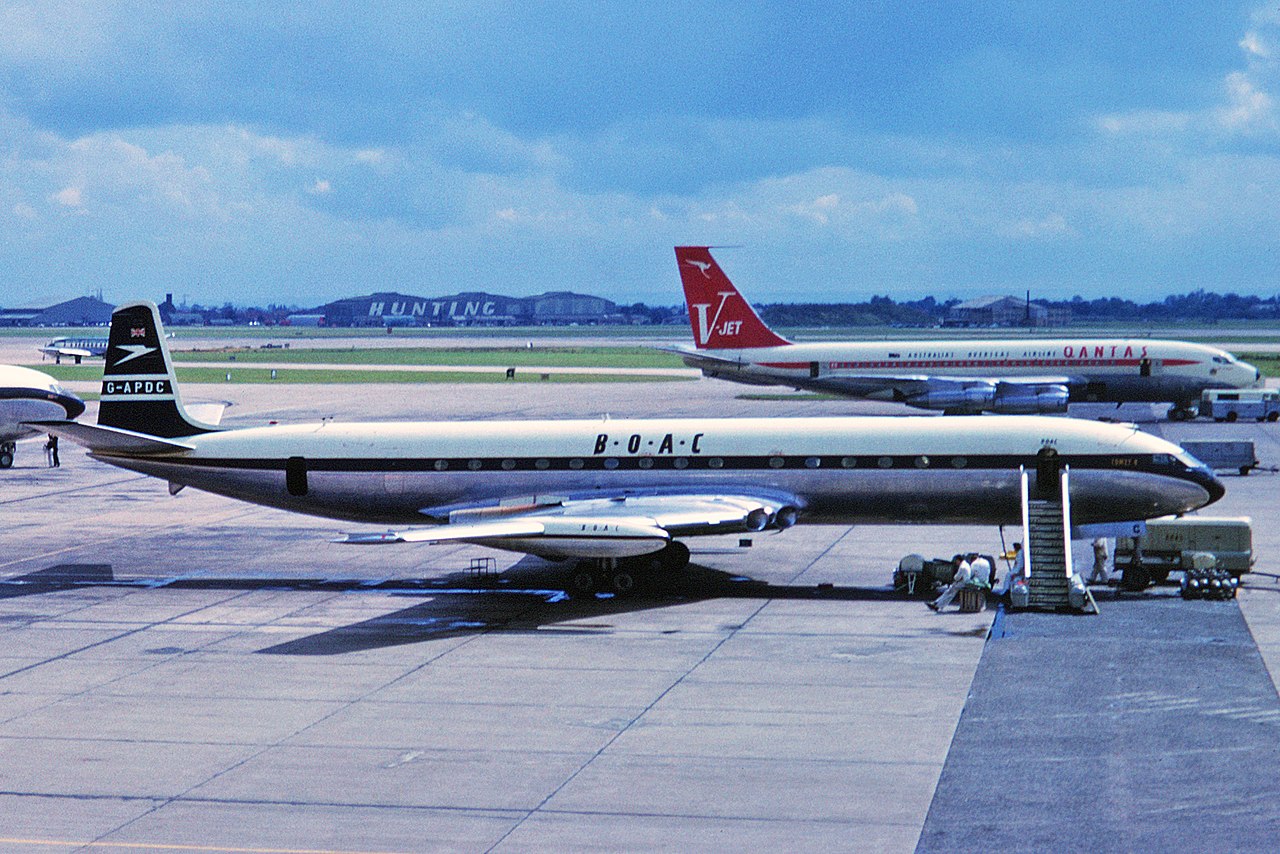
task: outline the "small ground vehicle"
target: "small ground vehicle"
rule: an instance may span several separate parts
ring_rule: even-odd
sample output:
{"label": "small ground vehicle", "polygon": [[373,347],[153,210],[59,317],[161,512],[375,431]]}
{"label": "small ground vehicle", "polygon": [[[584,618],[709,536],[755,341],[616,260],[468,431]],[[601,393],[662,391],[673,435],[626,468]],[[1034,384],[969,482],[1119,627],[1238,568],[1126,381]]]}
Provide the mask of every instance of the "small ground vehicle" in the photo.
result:
{"label": "small ground vehicle", "polygon": [[1182,443],[1183,449],[1215,471],[1238,471],[1240,475],[1245,476],[1259,464],[1254,443],[1248,440],[1214,440],[1212,441],[1188,441]]}
{"label": "small ground vehicle", "polygon": [[1144,589],[1150,584],[1166,581],[1170,572],[1192,569],[1196,553],[1210,553],[1215,559],[1216,569],[1223,570],[1236,577],[1251,571],[1254,561],[1252,549],[1251,520],[1247,517],[1164,517],[1146,522],[1146,533],[1138,537],[1117,537],[1115,552],[1115,568],[1122,572],[1121,589],[1136,591]]}
{"label": "small ground vehicle", "polygon": [[1200,414],[1220,422],[1234,422],[1240,419],[1252,418],[1260,422],[1265,421],[1275,422],[1280,419],[1280,389],[1219,389],[1207,390],[1203,392],[1199,409]]}

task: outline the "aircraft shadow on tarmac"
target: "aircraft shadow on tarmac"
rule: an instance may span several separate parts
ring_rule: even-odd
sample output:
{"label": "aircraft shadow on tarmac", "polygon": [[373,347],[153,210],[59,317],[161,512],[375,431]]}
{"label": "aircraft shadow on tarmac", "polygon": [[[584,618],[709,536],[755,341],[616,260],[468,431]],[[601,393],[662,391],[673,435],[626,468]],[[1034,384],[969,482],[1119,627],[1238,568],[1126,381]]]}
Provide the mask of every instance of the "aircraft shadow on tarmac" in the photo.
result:
{"label": "aircraft shadow on tarmac", "polygon": [[409,607],[265,648],[259,653],[285,655],[333,655],[490,632],[532,633],[558,624],[575,623],[555,629],[556,633],[598,634],[613,629],[607,624],[574,622],[717,598],[796,599],[850,601],[905,601],[902,595],[887,588],[772,584],[692,564],[677,577],[622,598],[604,594],[571,598],[562,591],[567,567],[528,556],[504,572],[483,577],[464,571],[425,580],[399,579],[383,581],[276,577],[228,577],[116,578],[111,564],[63,564],[0,582],[0,599],[95,586],[221,590],[284,590],[352,593],[369,592],[424,599]]}

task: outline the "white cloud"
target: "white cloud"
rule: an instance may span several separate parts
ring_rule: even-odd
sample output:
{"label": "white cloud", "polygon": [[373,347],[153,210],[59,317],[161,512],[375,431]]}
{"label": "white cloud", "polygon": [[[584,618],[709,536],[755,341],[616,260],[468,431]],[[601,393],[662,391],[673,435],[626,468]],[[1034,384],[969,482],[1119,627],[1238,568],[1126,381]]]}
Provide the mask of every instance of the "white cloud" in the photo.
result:
{"label": "white cloud", "polygon": [[83,192],[80,187],[72,186],[68,186],[51,195],[51,199],[57,203],[65,207],[74,208],[79,208],[83,206]]}
{"label": "white cloud", "polygon": [[1029,239],[1070,235],[1074,233],[1061,213],[1051,213],[1039,219],[1033,219],[1027,218],[1018,220],[1003,230],[1006,235],[1019,239]]}
{"label": "white cloud", "polygon": [[1249,31],[1240,41],[1238,45],[1247,55],[1261,59],[1270,59],[1272,54],[1269,46],[1256,31]]}
{"label": "white cloud", "polygon": [[1273,98],[1265,92],[1258,89],[1244,72],[1234,72],[1227,77],[1225,84],[1229,102],[1213,112],[1217,122],[1226,129],[1246,132],[1255,131],[1273,131],[1277,129]]}

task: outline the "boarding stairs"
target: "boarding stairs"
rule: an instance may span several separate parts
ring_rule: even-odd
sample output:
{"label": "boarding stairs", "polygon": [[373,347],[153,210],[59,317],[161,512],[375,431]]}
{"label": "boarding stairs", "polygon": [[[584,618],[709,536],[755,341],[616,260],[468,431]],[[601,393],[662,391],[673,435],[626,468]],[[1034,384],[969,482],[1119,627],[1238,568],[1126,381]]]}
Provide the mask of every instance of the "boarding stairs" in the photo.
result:
{"label": "boarding stairs", "polygon": [[1024,557],[1025,602],[1015,601],[1018,606],[1030,610],[1096,610],[1096,606],[1083,583],[1076,579],[1074,585],[1071,552],[1070,500],[1069,494],[1070,466],[1062,466],[1056,487],[1046,489],[1039,476],[1035,492],[1030,487],[1030,472],[1020,466],[1021,499]]}

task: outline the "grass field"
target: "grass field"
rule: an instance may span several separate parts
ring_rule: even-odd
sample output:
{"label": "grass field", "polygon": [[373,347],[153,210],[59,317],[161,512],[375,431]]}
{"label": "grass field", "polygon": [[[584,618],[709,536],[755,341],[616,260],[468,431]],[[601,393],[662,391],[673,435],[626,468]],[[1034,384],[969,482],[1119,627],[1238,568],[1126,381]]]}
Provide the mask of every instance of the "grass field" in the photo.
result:
{"label": "grass field", "polygon": [[1242,352],[1237,354],[1240,359],[1257,367],[1265,377],[1280,377],[1280,353],[1258,353]]}
{"label": "grass field", "polygon": [[265,349],[235,348],[215,350],[174,351],[173,356],[176,362],[220,362],[369,365],[486,366],[497,368],[538,366],[555,367],[678,368],[684,365],[678,356],[643,347],[606,347],[466,348],[454,349],[398,347],[394,348],[331,348]]}

